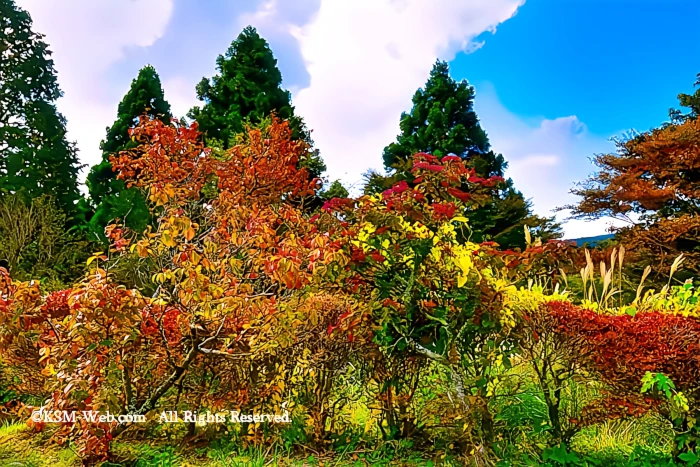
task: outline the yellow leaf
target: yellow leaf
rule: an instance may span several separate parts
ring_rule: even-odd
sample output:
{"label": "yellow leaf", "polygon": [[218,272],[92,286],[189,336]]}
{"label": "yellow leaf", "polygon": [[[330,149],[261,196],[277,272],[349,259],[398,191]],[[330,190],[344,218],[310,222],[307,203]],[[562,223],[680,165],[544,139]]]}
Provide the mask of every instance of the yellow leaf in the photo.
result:
{"label": "yellow leaf", "polygon": [[40,363],[46,359],[50,357],[51,352],[49,347],[44,347],[40,349],[39,353],[41,356],[41,357],[38,362]]}
{"label": "yellow leaf", "polygon": [[175,247],[177,244],[174,239],[169,232],[165,231],[167,232],[163,232],[162,238],[162,242],[165,246],[170,247]]}
{"label": "yellow leaf", "polygon": [[467,276],[465,275],[460,275],[458,278],[458,284],[457,282],[458,287],[463,287],[465,284],[467,280]]}
{"label": "yellow leaf", "polygon": [[52,364],[48,364],[43,370],[42,368],[42,374],[45,376],[53,376],[57,374],[57,373],[53,365]]}

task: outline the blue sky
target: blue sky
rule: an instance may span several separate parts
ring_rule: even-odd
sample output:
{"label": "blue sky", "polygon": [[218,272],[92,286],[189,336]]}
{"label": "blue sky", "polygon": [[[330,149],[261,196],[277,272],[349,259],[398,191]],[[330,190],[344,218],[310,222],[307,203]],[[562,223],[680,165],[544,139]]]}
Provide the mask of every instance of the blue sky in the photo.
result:
{"label": "blue sky", "polygon": [[514,17],[499,26],[496,34],[485,33],[480,37],[486,42],[482,48],[469,55],[459,54],[451,64],[454,77],[466,78],[477,87],[484,82],[491,83],[497,90],[502,103],[512,112],[524,118],[535,117],[555,118],[562,115],[575,114],[595,134],[606,135],[630,128],[649,129],[667,117],[669,107],[676,105],[677,93],[690,91],[700,68],[700,2],[693,0],[536,0],[526,2]]}
{"label": "blue sky", "polygon": [[[664,121],[679,92],[690,92],[700,67],[700,2],[692,0],[210,0],[201,3],[183,0],[141,0],[96,2],[92,0],[18,0],[32,15],[37,30],[47,35],[65,95],[58,106],[68,119],[69,136],[77,141],[82,162],[91,166],[100,159],[99,142],[116,115],[117,105],[141,66],[150,63],[160,72],[166,96],[178,116],[197,103],[193,86],[203,77],[213,75],[216,56],[223,53],[244,26],[252,23],[270,43],[298,111],[313,130],[313,136],[329,168],[329,180],[340,178],[348,187],[356,187],[367,168],[381,168],[381,149],[397,135],[400,112],[409,109],[414,90],[423,84],[436,57],[450,61],[453,77],[468,79],[477,89],[476,107],[494,148],[510,162],[508,173],[540,214],[550,214],[553,208],[575,201],[567,191],[594,170],[589,159],[595,153],[613,150],[609,138],[629,129],[646,130]],[[567,237],[604,233],[608,221],[589,223],[578,221],[565,224]]]}

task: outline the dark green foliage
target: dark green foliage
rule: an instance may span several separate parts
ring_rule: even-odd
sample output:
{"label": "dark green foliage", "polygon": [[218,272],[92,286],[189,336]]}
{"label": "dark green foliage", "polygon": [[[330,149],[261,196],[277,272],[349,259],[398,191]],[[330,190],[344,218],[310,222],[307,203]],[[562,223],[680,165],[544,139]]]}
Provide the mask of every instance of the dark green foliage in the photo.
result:
{"label": "dark green foliage", "polygon": [[538,237],[545,241],[562,237],[560,225],[551,218],[544,218],[531,213],[531,203],[525,199],[521,193],[512,187],[512,181],[507,179],[504,188],[492,202],[468,214],[472,231],[472,240],[479,242],[487,240],[495,241],[504,247],[525,247],[524,228],[526,224],[534,237]]}
{"label": "dark green foliage", "polygon": [[84,265],[90,250],[84,238],[69,227],[67,217],[49,196],[45,195],[29,200],[19,195],[2,195],[0,199],[0,263],[9,270],[13,278],[20,280],[41,279],[50,290],[64,287],[82,275]]}
{"label": "dark green foliage", "polygon": [[684,114],[683,112],[677,109],[671,109],[669,112],[671,119],[677,122],[681,122],[686,119],[692,119],[697,118],[700,113],[700,73],[698,73],[696,83],[695,81],[695,86],[699,88],[691,95],[683,93],[679,94],[678,97],[680,105],[691,110]]}
{"label": "dark green foliage", "polygon": [[327,168],[322,158],[318,149],[311,149],[313,142],[308,136],[305,141],[309,146],[310,150],[305,155],[299,162],[299,166],[307,169],[310,178],[320,178]]}
{"label": "dark green foliage", "polygon": [[29,199],[50,193],[66,214],[73,215],[79,196],[77,178],[80,168],[74,145],[66,140],[66,120],[56,109],[55,102],[62,94],[58,85],[53,62],[50,58],[51,53],[41,34],[32,31],[32,22],[28,13],[16,6],[14,0],[0,0],[0,193],[21,193]]}
{"label": "dark green foliage", "polygon": [[[473,107],[474,89],[464,80],[458,82],[450,77],[447,62],[437,61],[424,88],[417,91],[412,99],[413,107],[410,112],[401,114],[400,131],[396,141],[385,148],[383,155],[385,168],[393,174],[385,178],[376,173],[366,174],[366,192],[378,192],[401,180],[411,181],[412,155],[418,152],[425,152],[440,157],[453,154],[466,159],[469,167],[474,169],[477,176],[484,178],[495,176],[503,177],[507,164],[503,156],[492,151],[486,132],[482,129]],[[491,202],[468,214],[473,241],[493,240],[506,247],[524,246],[523,226],[527,225],[545,240],[560,236],[559,227],[550,219],[544,219],[532,214],[530,204],[508,179],[503,184]]]}
{"label": "dark green foliage", "polygon": [[137,144],[131,141],[128,132],[144,114],[167,123],[172,117],[169,104],[165,99],[160,79],[154,67],[149,65],[141,69],[137,77],[132,82],[131,87],[119,105],[117,119],[107,131],[106,137],[102,142],[100,147],[103,153],[102,162],[92,168],[87,178],[87,182],[91,200],[96,210],[90,222],[91,234],[103,239],[105,225],[116,219],[122,219],[128,227],[140,231],[144,229],[148,223],[150,216],[145,200],[141,192],[134,188],[128,189],[122,180],[117,180],[109,159],[110,155],[132,148]]}
{"label": "dark green foliage", "polygon": [[388,188],[392,181],[391,177],[386,176],[374,169],[370,169],[362,175],[364,184],[363,185],[363,191],[365,195],[369,195],[379,193]]}
{"label": "dark green foliage", "polygon": [[[234,134],[242,132],[246,123],[257,124],[274,112],[280,118],[289,120],[293,138],[303,140],[311,147],[313,142],[303,120],[294,114],[290,93],[281,88],[282,76],[277,66],[277,62],[268,44],[257,32],[255,28],[247,26],[233,42],[225,54],[217,58],[217,75],[210,79],[203,78],[197,86],[197,97],[205,103],[202,107],[194,107],[187,116],[197,121],[199,128],[209,140],[214,139],[219,140],[225,149],[234,144]],[[309,170],[311,177],[318,177],[326,168],[317,151],[309,151],[308,157],[300,164]]]}
{"label": "dark green foliage", "polygon": [[[217,69],[219,73],[211,79],[203,78],[197,86],[197,98],[205,102],[203,107],[193,107],[189,116],[197,121],[200,129],[209,138],[214,138],[222,142],[225,148],[229,147],[235,134],[243,131],[244,119],[249,118],[252,123],[258,123],[272,111],[276,111],[280,118],[287,119],[293,116],[293,109],[290,104],[290,93],[280,88],[282,77],[277,67],[277,63],[266,41],[260,37],[254,28],[246,27],[225,53],[217,58]],[[298,137],[299,129],[298,125],[295,129]]]}
{"label": "dark green foliage", "polygon": [[106,154],[112,154],[131,147],[135,144],[129,139],[128,130],[136,124],[139,117],[145,113],[166,123],[172,118],[170,105],[165,99],[159,75],[153,66],[147,65],[140,70],[138,75],[132,82],[130,89],[122,100],[118,108],[118,117],[110,129],[108,127],[106,138],[101,144],[101,150]]}
{"label": "dark green foliage", "polygon": [[348,191],[342,184],[339,180],[335,180],[335,181],[331,183],[328,189],[323,191],[322,194],[323,199],[328,200],[334,198],[346,198],[350,195]]}
{"label": "dark green foliage", "polygon": [[503,157],[490,151],[488,137],[479,124],[479,120],[473,108],[474,88],[465,81],[457,82],[449,76],[448,63],[439,61],[434,66],[424,89],[419,89],[414,95],[412,112],[402,114],[400,125],[401,132],[396,141],[385,148],[383,156],[386,169],[398,168],[416,152],[425,152],[438,156],[453,154],[469,160],[479,175],[483,177],[503,175],[505,164]]}

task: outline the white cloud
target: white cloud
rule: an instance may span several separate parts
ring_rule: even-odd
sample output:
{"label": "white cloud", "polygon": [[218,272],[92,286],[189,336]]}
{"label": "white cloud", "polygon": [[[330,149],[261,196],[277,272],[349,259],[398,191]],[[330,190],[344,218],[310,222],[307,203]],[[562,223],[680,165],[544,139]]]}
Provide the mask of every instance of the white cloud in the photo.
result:
{"label": "white cloud", "polygon": [[[268,0],[254,13],[244,17],[243,22],[255,25],[265,36],[278,37],[290,34],[297,38],[310,80],[309,85],[294,92],[294,105],[314,131],[313,137],[326,162],[330,179],[340,178],[348,185],[359,184],[362,173],[369,168],[382,169],[381,150],[397,136],[401,111],[410,110],[411,98],[417,88],[423,86],[435,58],[450,60],[459,50],[470,53],[484,46],[484,40],[475,40],[483,31],[495,32],[497,26],[514,15],[525,0],[440,0],[432,2],[417,0],[321,0],[320,9],[303,24],[283,10],[279,0]],[[583,122],[573,115],[552,119],[541,118],[526,122],[501,106],[492,87],[477,88],[476,107],[495,150],[504,154],[510,165],[508,173],[525,196],[532,199],[537,213],[549,216],[556,207],[575,202],[576,198],[568,193],[571,187],[594,169],[588,158],[595,153],[613,149],[608,141],[590,134]],[[570,221],[564,227],[569,238],[604,233],[610,221],[602,220],[597,222]],[[557,216],[563,220],[565,212]]]}
{"label": "white cloud", "polygon": [[[485,46],[477,37],[484,32],[495,32],[497,26],[512,17],[525,0],[300,0],[292,3],[275,0],[255,0],[259,9],[234,18],[234,30],[252,23],[270,42],[294,95],[294,105],[313,131],[313,137],[328,166],[329,179],[341,178],[347,184],[357,183],[367,168],[382,168],[381,150],[397,136],[400,113],[410,109],[412,94],[423,85],[436,58],[451,60],[459,50],[469,53]],[[133,48],[150,46],[163,36],[172,14],[174,0],[130,0],[121,2],[86,0],[19,0],[19,4],[31,13],[35,30],[46,34],[65,94],[58,106],[68,119],[69,137],[78,142],[82,162],[91,165],[100,160],[99,143],[115,117],[117,104],[129,86],[134,73],[117,66]],[[492,87],[480,85],[475,105],[495,149],[505,155],[510,164],[508,173],[525,196],[533,199],[536,212],[550,216],[552,208],[577,201],[567,191],[594,169],[588,160],[593,154],[613,149],[608,141],[590,134],[576,116],[525,121],[502,107]],[[183,73],[166,76],[163,85],[174,114],[181,117],[197,102],[192,78]],[[575,221],[564,226],[569,237],[599,234],[605,230],[607,220],[590,223]]]}
{"label": "white cloud", "polygon": [[300,44],[295,38],[302,25],[309,23],[319,10],[321,0],[296,0],[292,1],[268,0],[253,0],[259,3],[259,7],[251,12],[240,15],[235,22],[235,29],[240,30],[249,25],[253,25],[268,42],[276,58],[283,77],[283,86],[295,93],[308,86],[309,76],[300,49]]}
{"label": "white cloud", "polygon": [[[77,141],[82,162],[91,165],[100,160],[99,143],[104,136],[105,128],[115,120],[119,96],[115,102],[114,84],[109,75],[112,65],[124,57],[130,47],[148,47],[163,35],[173,10],[173,0],[140,0],[118,1],[74,0],[19,0],[18,4],[29,12],[34,22],[34,30],[45,34],[54,59],[64,97],[58,101],[59,110],[68,118],[68,138]],[[130,84],[130,79],[117,85],[125,93]]]}
{"label": "white cloud", "polygon": [[[309,86],[294,93],[294,105],[313,131],[313,137],[326,162],[330,179],[339,178],[351,183],[361,180],[361,174],[369,168],[382,168],[381,156],[383,148],[396,138],[401,112],[410,109],[411,99],[417,88],[423,85],[436,58],[450,60],[458,50],[474,51],[483,44],[473,40],[482,32],[495,30],[496,26],[513,16],[525,0],[437,0],[429,2],[421,0],[322,0],[319,10],[306,25],[288,24],[287,28],[298,40],[310,80]],[[269,16],[275,4],[268,2],[260,14]]]}
{"label": "white cloud", "polygon": [[163,89],[167,100],[170,104],[172,114],[177,118],[185,117],[188,111],[193,107],[203,103],[196,98],[195,84],[189,80],[180,76],[176,76],[167,79],[162,82]]}
{"label": "white cloud", "polygon": [[[567,116],[554,119],[540,118],[527,122],[510,112],[500,103],[492,86],[486,83],[479,86],[475,106],[484,128],[487,132],[494,150],[503,154],[509,163],[507,175],[513,179],[515,187],[527,197],[532,199],[535,213],[550,217],[554,208],[577,202],[578,198],[568,192],[573,186],[595,170],[590,160],[595,154],[614,150],[613,144],[606,139],[590,134],[585,124],[575,116]],[[563,227],[567,238],[598,235],[606,232],[612,221],[607,219],[592,221],[575,220],[566,222]],[[562,212],[556,216],[562,221],[568,213]]]}

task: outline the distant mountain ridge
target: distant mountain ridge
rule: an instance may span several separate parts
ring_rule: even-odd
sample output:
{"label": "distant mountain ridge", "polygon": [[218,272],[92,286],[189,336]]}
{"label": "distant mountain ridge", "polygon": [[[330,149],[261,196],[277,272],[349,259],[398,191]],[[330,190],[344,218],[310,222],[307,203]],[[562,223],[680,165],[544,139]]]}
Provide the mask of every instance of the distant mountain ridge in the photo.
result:
{"label": "distant mountain ridge", "polygon": [[587,245],[593,247],[599,243],[603,241],[614,237],[614,234],[605,234],[601,235],[588,237],[583,237],[569,240],[576,243],[576,246],[580,247],[585,244],[589,244]]}

